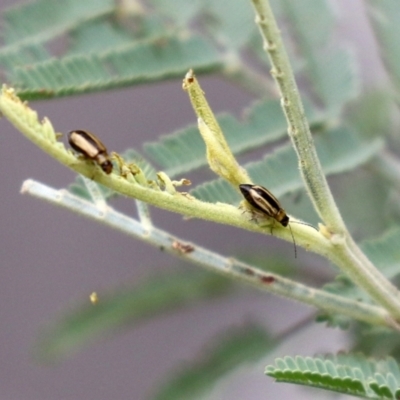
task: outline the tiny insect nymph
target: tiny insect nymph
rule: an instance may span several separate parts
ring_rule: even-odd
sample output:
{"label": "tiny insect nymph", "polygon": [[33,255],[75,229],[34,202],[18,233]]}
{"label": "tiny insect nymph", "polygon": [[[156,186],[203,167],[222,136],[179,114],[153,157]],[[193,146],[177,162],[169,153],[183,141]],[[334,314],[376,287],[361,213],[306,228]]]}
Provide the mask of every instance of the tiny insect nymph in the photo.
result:
{"label": "tiny insect nymph", "polygon": [[246,184],[240,184],[239,188],[242,194],[246,200],[252,207],[279,222],[283,227],[287,227],[289,225],[289,227],[293,241],[295,253],[295,257],[297,257],[297,252],[295,240],[289,222],[289,218],[285,211],[281,206],[278,200],[267,189],[262,186],[258,185]]}
{"label": "tiny insect nymph", "polygon": [[112,172],[113,166],[109,158],[107,150],[103,143],[93,134],[87,131],[81,130],[75,130],[68,133],[68,141],[70,145],[73,149],[87,158],[95,161],[107,175]]}

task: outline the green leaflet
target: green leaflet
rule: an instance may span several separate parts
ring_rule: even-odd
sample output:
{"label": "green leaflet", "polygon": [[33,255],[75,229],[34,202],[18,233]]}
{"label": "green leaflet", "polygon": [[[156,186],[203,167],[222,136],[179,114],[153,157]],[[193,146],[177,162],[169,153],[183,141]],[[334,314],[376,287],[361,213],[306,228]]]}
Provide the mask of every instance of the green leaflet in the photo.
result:
{"label": "green leaflet", "polygon": [[[332,129],[316,136],[315,143],[321,163],[326,174],[335,174],[350,170],[366,162],[381,148],[382,142],[378,139],[367,142],[360,140],[356,134],[347,128]],[[254,182],[268,188],[278,198],[287,193],[297,190],[303,186],[297,167],[297,158],[291,145],[286,144],[270,155],[266,156],[263,160],[250,163],[245,166]],[[194,196],[202,200],[212,202],[225,202],[234,204],[241,200],[239,193],[221,178],[201,184],[191,191]]]}
{"label": "green leaflet", "polygon": [[244,363],[252,362],[263,357],[273,348],[274,342],[261,327],[253,325],[247,324],[240,328],[231,328],[219,334],[207,347],[195,361],[181,369],[176,376],[172,378],[163,385],[158,392],[152,399],[155,400],[184,400],[197,398],[212,388],[219,379]]}
{"label": "green leaflet", "polygon": [[369,358],[361,354],[339,354],[337,355],[329,355],[311,358],[307,357],[298,356],[294,358],[288,356],[283,358],[276,359],[274,366],[270,365],[266,367],[266,374],[274,378],[279,382],[285,382],[299,384],[328,390],[369,399],[396,398],[400,395],[400,373],[399,366],[391,356],[381,360]]}
{"label": "green leaflet", "polygon": [[47,61],[25,67],[16,68],[12,79],[17,88],[19,96],[25,99],[52,97],[83,93],[133,84],[147,83],[174,77],[182,77],[190,67],[196,68],[199,73],[218,68],[219,64],[219,56],[216,50],[204,40],[198,37],[193,37],[186,40],[170,37],[149,41],[137,42],[115,50],[85,55],[76,55]]}
{"label": "green leaflet", "polygon": [[43,332],[36,347],[37,356],[45,360],[51,360],[66,357],[79,347],[99,336],[103,336],[107,333],[128,324],[136,324],[143,320],[163,313],[167,310],[176,309],[206,298],[225,294],[232,285],[229,281],[217,275],[202,271],[181,272],[170,274],[160,274],[142,283],[106,294],[99,293],[99,302],[95,305],[91,304],[88,299],[75,307],[67,313],[63,315]]}

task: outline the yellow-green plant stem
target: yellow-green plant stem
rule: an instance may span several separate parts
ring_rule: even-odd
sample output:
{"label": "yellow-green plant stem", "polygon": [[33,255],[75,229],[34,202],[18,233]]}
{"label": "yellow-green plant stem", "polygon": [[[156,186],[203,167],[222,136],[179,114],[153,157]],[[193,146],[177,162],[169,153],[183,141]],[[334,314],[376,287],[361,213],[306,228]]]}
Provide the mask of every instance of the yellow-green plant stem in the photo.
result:
{"label": "yellow-green plant stem", "polygon": [[188,94],[194,110],[198,118],[198,122],[199,130],[206,145],[206,151],[208,163],[211,169],[218,175],[222,177],[232,184],[235,189],[238,190],[238,186],[243,183],[251,183],[250,177],[247,173],[237,162],[229,146],[214,114],[210,107],[202,90],[192,70],[190,70],[186,75],[183,81],[183,88]]}
{"label": "yellow-green plant stem", "polygon": [[329,256],[355,283],[361,287],[379,304],[386,308],[395,319],[400,320],[400,293],[373,265],[361,251],[355,243],[348,232],[331,193],[318,158],[295,80],[281,36],[268,0],[252,0],[256,15],[256,22],[259,27],[266,51],[272,66],[271,72],[275,79],[280,90],[282,107],[288,123],[288,132],[299,159],[299,168],[307,190],[317,212],[327,227],[326,236],[329,237],[334,247]]}
{"label": "yellow-green plant stem", "polygon": [[[94,163],[76,157],[71,151],[67,151],[63,143],[56,139],[61,134],[56,134],[49,120],[45,118],[41,123],[38,119],[37,113],[32,110],[15,95],[12,89],[3,88],[0,98],[0,110],[7,119],[22,133],[45,152],[76,172],[101,184],[119,193],[169,211],[175,212],[193,218],[198,218],[242,228],[248,230],[265,234],[271,234],[269,220],[264,224],[260,224],[252,220],[252,215],[231,205],[219,203],[215,204],[198,200],[184,193],[176,192],[172,194],[167,191],[155,190],[154,188],[133,182],[116,173],[106,174]],[[297,244],[311,251],[315,251],[327,257],[331,250],[333,244],[311,227],[298,224],[293,224],[292,230]],[[274,226],[273,235],[292,242],[292,238],[289,230],[280,226]]]}

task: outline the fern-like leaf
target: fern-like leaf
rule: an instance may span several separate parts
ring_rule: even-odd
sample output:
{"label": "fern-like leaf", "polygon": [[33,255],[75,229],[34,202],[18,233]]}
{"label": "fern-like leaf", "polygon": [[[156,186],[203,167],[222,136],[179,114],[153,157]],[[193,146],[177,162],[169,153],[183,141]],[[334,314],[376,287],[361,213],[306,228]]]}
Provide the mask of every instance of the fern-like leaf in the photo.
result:
{"label": "fern-like leaf", "polygon": [[183,76],[189,68],[195,68],[199,72],[209,71],[219,67],[219,56],[214,47],[204,40],[198,37],[193,37],[186,40],[181,40],[175,37],[161,38],[156,40],[139,42],[114,50],[86,55],[77,55],[51,60],[36,64],[16,68],[12,77],[12,83],[16,88],[19,96],[25,99],[40,98],[85,93],[92,91],[108,89],[122,86],[152,82],[163,79]]}
{"label": "fern-like leaf", "polygon": [[275,366],[266,366],[266,374],[274,378],[279,382],[286,382],[324,389],[345,394],[362,397],[368,399],[380,399],[387,398],[394,399],[399,398],[400,390],[400,373],[399,366],[394,359],[389,357],[382,360],[378,360],[367,357],[361,354],[339,354],[312,358],[298,356],[294,358],[290,357],[282,358],[275,360]]}

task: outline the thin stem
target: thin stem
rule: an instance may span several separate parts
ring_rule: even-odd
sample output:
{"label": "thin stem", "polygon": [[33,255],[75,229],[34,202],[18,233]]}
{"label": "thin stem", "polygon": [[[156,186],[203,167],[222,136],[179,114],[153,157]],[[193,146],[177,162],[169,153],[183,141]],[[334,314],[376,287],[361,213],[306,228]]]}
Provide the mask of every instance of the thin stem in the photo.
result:
{"label": "thin stem", "polygon": [[299,168],[311,199],[319,215],[330,231],[338,233],[346,231],[345,226],[331,193],[317,155],[309,127],[292,70],[273,14],[269,4],[268,0],[252,0],[256,13],[256,22],[259,27],[264,43],[264,47],[269,57],[272,67],[271,72],[276,81],[280,91],[282,107],[288,123],[288,133],[299,158]]}
{"label": "thin stem", "polygon": [[135,201],[137,208],[138,215],[141,225],[149,230],[153,227],[152,221],[151,219],[150,212],[149,208],[147,204],[141,201],[137,200],[135,200]]}
{"label": "thin stem", "polygon": [[98,208],[106,208],[107,204],[100,190],[98,185],[92,180],[85,177],[82,177],[84,183],[86,188],[90,194],[91,198]]}
{"label": "thin stem", "polygon": [[98,209],[95,204],[86,201],[63,190],[58,191],[38,182],[29,180],[24,182],[21,192],[30,194],[88,217],[111,226],[154,246],[158,247],[172,254],[183,258],[219,273],[248,283],[262,290],[299,301],[330,313],[339,313],[364,322],[375,325],[382,325],[400,330],[384,309],[379,307],[362,303],[344,298],[321,290],[315,289],[280,276],[276,274],[264,271],[230,257],[225,257],[201,247],[187,243],[163,230],[153,227],[149,230],[138,221],[120,213],[109,207],[105,209]]}

